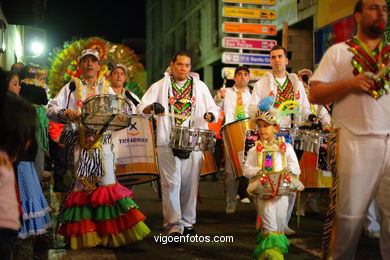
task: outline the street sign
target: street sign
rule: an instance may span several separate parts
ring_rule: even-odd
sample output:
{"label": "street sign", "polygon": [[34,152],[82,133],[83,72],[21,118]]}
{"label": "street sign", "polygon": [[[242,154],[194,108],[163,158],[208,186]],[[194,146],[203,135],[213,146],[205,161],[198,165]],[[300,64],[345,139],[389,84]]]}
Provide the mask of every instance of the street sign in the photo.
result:
{"label": "street sign", "polygon": [[230,3],[240,3],[249,4],[266,5],[274,5],[276,4],[276,0],[223,0],[223,2]]}
{"label": "street sign", "polygon": [[260,39],[246,38],[224,37],[222,40],[222,45],[224,48],[239,49],[261,50],[270,51],[273,47],[273,46],[277,45],[277,41],[275,40]]}
{"label": "street sign", "polygon": [[267,54],[259,54],[247,53],[227,52],[223,52],[222,57],[222,61],[223,63],[232,64],[244,64],[253,65],[266,66],[270,66],[270,56]]}
{"label": "street sign", "polygon": [[[271,70],[250,68],[250,79],[253,80],[258,80],[267,72],[271,72]],[[234,77],[235,67],[224,67],[222,70],[222,78],[226,75],[227,75],[227,79],[233,79]],[[226,74],[224,73],[227,72]]]}
{"label": "street sign", "polygon": [[275,20],[276,18],[276,11],[274,10],[254,9],[246,8],[241,8],[228,6],[224,6],[226,7],[223,7],[223,17],[242,18],[252,19],[269,20]]}
{"label": "street sign", "polygon": [[265,25],[257,24],[245,23],[225,22],[223,24],[223,31],[227,33],[241,34],[245,34],[266,35],[276,35],[277,33],[276,26],[272,25]]}

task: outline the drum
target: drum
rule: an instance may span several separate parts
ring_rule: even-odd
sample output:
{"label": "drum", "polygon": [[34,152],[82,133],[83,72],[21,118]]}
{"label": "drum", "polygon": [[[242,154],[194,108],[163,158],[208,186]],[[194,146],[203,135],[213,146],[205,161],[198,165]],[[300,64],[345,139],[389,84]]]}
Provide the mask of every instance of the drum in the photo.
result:
{"label": "drum", "polygon": [[243,169],[242,165],[243,165],[245,145],[246,135],[247,131],[255,129],[255,122],[248,118],[240,120],[227,124],[222,127],[221,132],[223,137],[224,145],[227,155],[228,153],[228,158],[231,162],[233,166],[233,170],[237,179],[243,176]]}
{"label": "drum", "polygon": [[314,130],[301,130],[301,129],[296,132],[294,142],[294,148],[297,150],[301,150],[307,152],[311,152],[317,154],[319,153],[321,140],[327,140],[327,133],[321,133],[320,131]]}
{"label": "drum", "polygon": [[125,186],[145,183],[153,181],[159,177],[158,173],[158,169],[156,161],[156,155],[151,121],[144,118],[138,115],[132,115],[130,126],[119,131],[113,132],[114,153],[116,158],[116,169],[115,173],[119,183]]}
{"label": "drum", "polygon": [[215,163],[214,157],[212,152],[208,151],[204,151],[203,153],[202,160],[202,165],[200,175],[202,177],[206,176],[210,174],[217,173],[218,171],[217,167]]}
{"label": "drum", "polygon": [[308,130],[299,131],[299,139],[302,145],[300,146],[305,151],[299,163],[300,164],[301,172],[300,178],[302,182],[306,188],[327,188],[331,187],[332,183],[331,173],[328,171],[327,162],[327,147],[328,133],[323,133],[318,131]]}
{"label": "drum", "polygon": [[277,134],[276,135],[277,137],[282,136],[285,138],[285,142],[288,143],[293,144],[293,132],[291,128],[280,128]]}
{"label": "drum", "polygon": [[216,141],[215,136],[215,132],[211,130],[184,127],[182,126],[172,126],[170,136],[170,140],[169,147],[181,150],[200,151],[209,151],[213,153]]}
{"label": "drum", "polygon": [[94,131],[100,131],[107,122],[109,123],[107,130],[110,131],[116,131],[125,128],[129,125],[131,116],[131,107],[129,103],[123,98],[116,95],[106,94],[102,94],[100,95],[96,95],[87,99],[83,102],[81,120],[84,126],[88,129]]}

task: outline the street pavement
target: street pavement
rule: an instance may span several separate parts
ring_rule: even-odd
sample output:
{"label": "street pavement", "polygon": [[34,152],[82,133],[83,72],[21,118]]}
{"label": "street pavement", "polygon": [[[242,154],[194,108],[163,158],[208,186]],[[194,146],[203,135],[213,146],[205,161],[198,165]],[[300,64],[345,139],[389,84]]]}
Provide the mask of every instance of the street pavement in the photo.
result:
{"label": "street pavement", "polygon": [[[228,236],[234,240],[230,242],[208,243],[194,242],[184,243],[180,246],[175,248],[155,241],[156,237],[163,234],[161,201],[154,187],[149,183],[132,187],[135,194],[135,201],[147,218],[145,222],[151,230],[151,235],[144,240],[129,246],[115,249],[97,248],[76,251],[72,251],[63,246],[61,237],[49,234],[35,242],[34,251],[34,259],[73,259],[77,260],[92,259],[180,259],[252,259],[252,253],[256,246],[255,237],[255,224],[256,214],[253,204],[246,204],[238,203],[236,212],[228,216],[225,212],[225,205],[223,180],[215,181],[204,180],[200,182],[200,187],[197,210],[197,222],[194,227],[198,235],[214,237],[215,236]],[[288,237],[291,245],[285,259],[300,260],[320,259],[321,251],[322,228],[325,214],[307,214],[299,219],[294,215],[290,222],[290,227],[298,232],[294,235]],[[379,246],[379,240],[362,237],[360,241],[356,259],[380,259]],[[51,196],[52,208],[58,208],[61,197],[58,193]]]}

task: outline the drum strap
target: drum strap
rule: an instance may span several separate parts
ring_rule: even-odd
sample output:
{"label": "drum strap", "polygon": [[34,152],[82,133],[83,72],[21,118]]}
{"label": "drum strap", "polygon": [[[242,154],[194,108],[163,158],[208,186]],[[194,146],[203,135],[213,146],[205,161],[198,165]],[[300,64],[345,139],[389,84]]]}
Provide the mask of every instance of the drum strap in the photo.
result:
{"label": "drum strap", "polygon": [[90,86],[89,88],[85,80],[78,78],[74,78],[75,83],[76,81],[76,86],[78,97],[78,102],[77,104],[80,112],[84,100],[82,90],[83,86],[84,86],[89,89],[88,90],[87,97],[96,95],[96,88],[101,88],[101,92],[103,92],[99,94],[108,94],[109,84],[109,82],[104,78],[106,77],[102,77],[98,79],[97,80],[94,86]]}
{"label": "drum strap", "polygon": [[[278,140],[274,140],[269,144],[264,144],[260,141],[256,141],[256,147],[258,154],[258,167],[260,170],[258,175],[256,176],[262,184],[268,181],[272,189],[273,195],[269,197],[264,197],[264,199],[270,199],[275,197],[278,195],[279,187],[281,179],[285,175],[287,170],[286,151],[286,145],[284,141],[284,137],[278,137]],[[279,172],[275,172],[275,153],[281,153],[282,159],[282,166],[283,170]],[[280,174],[277,183],[274,183],[271,179],[269,174]]]}
{"label": "drum strap", "polygon": [[196,96],[194,84],[194,80],[190,75],[183,87],[179,89],[176,85],[173,78],[171,78],[171,83],[169,87],[169,95],[168,100],[170,105],[170,109],[172,113],[185,116],[182,118],[176,118],[172,117],[172,125],[182,125],[185,120],[190,117],[189,127],[193,127],[196,102]]}

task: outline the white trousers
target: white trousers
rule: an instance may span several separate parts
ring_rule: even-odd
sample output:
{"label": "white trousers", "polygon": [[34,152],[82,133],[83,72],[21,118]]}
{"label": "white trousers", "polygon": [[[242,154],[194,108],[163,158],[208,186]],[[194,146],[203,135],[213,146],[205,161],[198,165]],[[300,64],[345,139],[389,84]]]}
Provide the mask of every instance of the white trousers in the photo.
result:
{"label": "white trousers", "polygon": [[353,259],[370,202],[375,197],[377,204],[382,216],[380,246],[383,259],[390,259],[390,202],[389,198],[390,190],[390,140],[389,136],[372,135],[358,136],[354,135],[346,129],[340,129],[339,134],[339,144],[337,168],[339,179],[339,187],[336,202],[336,216],[333,228],[328,255],[332,259],[339,259],[346,260]]}
{"label": "white trousers", "polygon": [[225,152],[225,159],[226,157],[225,164],[225,182],[226,198],[226,202],[229,203],[237,203],[236,198],[238,190],[239,184],[239,180],[236,180],[235,175],[233,170],[233,166],[227,154]]}
{"label": "white trousers", "polygon": [[294,193],[288,196],[288,207],[286,219],[285,224],[285,228],[287,228],[289,227],[288,224],[291,218],[295,203],[297,194],[297,192],[294,192]]}
{"label": "white trousers", "polygon": [[289,204],[288,200],[289,200],[288,196],[279,196],[269,200],[264,200],[257,198],[254,199],[254,203],[256,204],[257,215],[261,217],[261,225],[263,233],[274,232],[283,233],[285,228],[285,223],[287,214],[288,204]]}
{"label": "white trousers", "polygon": [[167,234],[174,232],[182,233],[185,226],[186,227],[192,227],[196,221],[196,205],[200,173],[202,162],[202,152],[195,152],[193,151],[188,159],[180,159],[174,156],[170,147],[164,146],[159,146],[157,149],[159,166],[161,181],[163,216],[164,217],[163,224]]}

